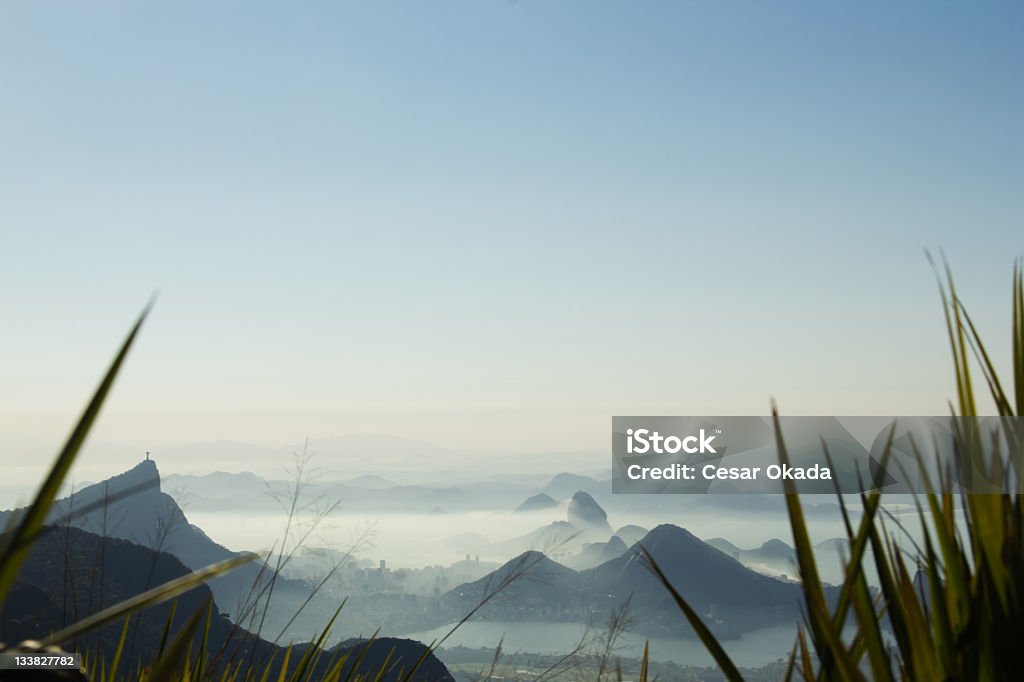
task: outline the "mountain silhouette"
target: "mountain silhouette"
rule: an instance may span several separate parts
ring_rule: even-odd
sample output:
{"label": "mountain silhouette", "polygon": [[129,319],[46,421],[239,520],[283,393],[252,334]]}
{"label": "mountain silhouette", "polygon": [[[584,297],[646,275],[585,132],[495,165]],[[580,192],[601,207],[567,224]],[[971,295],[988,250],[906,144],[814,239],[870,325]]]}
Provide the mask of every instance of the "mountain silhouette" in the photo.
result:
{"label": "mountain silhouette", "polygon": [[523,512],[538,511],[557,507],[558,503],[554,498],[544,493],[539,493],[527,499],[518,506],[514,511],[517,512]]}
{"label": "mountain silhouette", "polygon": [[[149,587],[189,574],[189,568],[170,554],[157,552],[122,539],[103,537],[76,528],[49,526],[33,544],[11,596],[0,605],[0,640],[10,642],[36,639],[144,591]],[[207,649],[210,659],[222,652],[222,660],[269,660],[272,654],[278,662],[283,660],[283,650],[235,626],[213,603]],[[161,641],[164,624],[171,613],[171,602],[167,602],[144,610],[132,620],[125,641],[123,659],[149,661]],[[74,643],[73,649],[112,659],[118,646],[123,625],[123,620],[92,631]],[[209,586],[201,585],[177,597],[171,629],[172,636],[196,611],[214,602]],[[201,634],[197,633],[193,648],[198,647]]]}
{"label": "mountain silhouette", "polygon": [[610,491],[610,482],[600,482],[591,477],[564,472],[556,475],[551,480],[541,491],[558,500],[567,498],[575,492],[581,490],[593,494]]}
{"label": "mountain silhouette", "polygon": [[607,514],[591,495],[583,491],[577,491],[570,501],[567,512],[567,521],[580,530],[585,534],[598,535],[607,538],[612,534],[612,529],[607,520]]}
{"label": "mountain silhouette", "polygon": [[[346,640],[330,650],[335,658],[346,657],[346,662],[343,666],[340,679],[377,679],[378,671],[387,671],[379,679],[388,681],[409,680],[415,682],[456,682],[448,670],[432,653],[427,653],[427,646],[415,640],[385,637],[371,640],[359,639]],[[405,676],[418,664],[417,672],[410,677]]]}
{"label": "mountain silhouette", "polygon": [[[239,556],[208,538],[200,528],[189,524],[173,499],[159,491],[159,476],[154,462],[147,461],[120,475],[77,492],[57,504],[49,520],[62,522],[46,526],[33,545],[7,598],[0,605],[0,641],[12,643],[41,637],[146,590],[188,574],[193,567],[170,550],[182,553],[201,568],[223,558]],[[177,597],[170,636],[199,609],[211,608],[207,653],[214,666],[230,661],[245,666],[273,661],[270,677],[276,680],[285,651],[233,622],[222,609],[219,595],[205,583]],[[148,661],[156,650],[172,607],[169,602],[142,611],[129,625],[123,659]],[[72,648],[111,659],[119,644],[123,621],[92,631]],[[430,653],[413,679],[424,682],[451,679],[443,665]],[[407,640],[394,640],[402,660],[416,662],[424,652],[424,645]],[[378,672],[369,665],[377,660],[381,645],[374,641],[367,652],[362,670]],[[397,682],[409,668],[391,666],[381,680]],[[330,656],[321,656],[314,679],[326,672]],[[5,526],[20,510],[0,512],[0,526]],[[333,613],[338,604],[320,601],[316,611]],[[306,587],[303,583],[278,579],[277,588]],[[109,532],[104,536],[79,527],[99,525]],[[210,582],[231,586],[232,573]],[[252,562],[234,572],[260,571]],[[196,632],[193,651],[201,645],[202,632]],[[269,622],[264,631],[276,635],[278,630]],[[317,630],[327,625],[329,615],[316,624]],[[292,655],[289,667],[293,669],[300,657]],[[239,584],[252,579],[244,576]]]}
{"label": "mountain silhouette", "polygon": [[530,550],[519,555],[484,577],[458,586],[445,596],[446,601],[457,609],[467,610],[500,589],[491,607],[481,611],[493,615],[496,609],[503,612],[511,611],[524,614],[529,611],[560,600],[567,594],[577,592],[577,572],[554,561],[541,552]]}
{"label": "mountain silhouette", "polygon": [[566,565],[576,570],[583,570],[595,567],[622,555],[627,551],[628,547],[621,537],[615,535],[607,542],[597,542],[585,544],[579,553],[563,560]]}
{"label": "mountain silhouette", "polygon": [[508,556],[530,550],[539,550],[545,552],[558,552],[563,551],[575,544],[581,531],[575,526],[565,521],[556,521],[528,533],[508,540],[492,543],[487,548],[493,553],[499,553]]}
{"label": "mountain silhouette", "polygon": [[[161,478],[155,460],[145,460],[125,472],[78,490],[54,503],[47,522],[67,525],[105,537],[123,539],[158,552],[168,552],[190,569],[196,570],[239,555],[211,539],[202,529],[191,523],[175,499],[162,491]],[[218,602],[233,619],[243,617],[254,594],[268,585],[272,572],[256,561],[208,582]],[[264,624],[268,626],[283,625],[310,593],[311,587],[300,581],[279,577],[274,585],[274,602]],[[311,603],[303,614],[301,622],[315,629],[333,613],[318,603]],[[0,513],[0,528],[6,521],[5,517],[18,511]],[[223,477],[238,477],[234,474],[219,474]]]}
{"label": "mountain silhouette", "polygon": [[758,547],[751,549],[742,549],[723,538],[713,538],[706,541],[710,545],[755,571],[771,575],[792,574],[796,571],[796,561],[794,549],[782,540],[775,538],[766,541]]}
{"label": "mountain silhouette", "polygon": [[511,582],[494,601],[481,610],[481,616],[493,619],[581,622],[594,613],[605,613],[629,601],[638,629],[649,632],[672,631],[686,635],[689,631],[684,618],[646,564],[643,554],[645,549],[658,564],[676,590],[724,636],[793,620],[799,616],[802,593],[800,586],[757,573],[678,526],[663,524],[650,531],[642,540],[618,556],[587,570],[575,571],[536,552],[527,552],[479,580],[459,586],[444,596],[446,602],[464,607],[479,600],[496,586],[521,573],[521,577]]}
{"label": "mountain silhouette", "polygon": [[641,540],[649,531],[647,529],[637,525],[625,525],[615,531],[615,535],[621,538],[627,547],[630,547]]}
{"label": "mountain silhouette", "polygon": [[701,613],[713,611],[717,617],[752,625],[774,622],[796,615],[802,596],[800,587],[752,571],[736,560],[704,542],[685,529],[669,524],[664,524],[655,528],[640,542],[622,556],[584,573],[584,579],[596,589],[624,598],[631,594],[633,604],[640,610],[660,607],[666,603],[666,592],[645,564],[643,553],[644,549],[658,565],[669,581],[690,604]]}

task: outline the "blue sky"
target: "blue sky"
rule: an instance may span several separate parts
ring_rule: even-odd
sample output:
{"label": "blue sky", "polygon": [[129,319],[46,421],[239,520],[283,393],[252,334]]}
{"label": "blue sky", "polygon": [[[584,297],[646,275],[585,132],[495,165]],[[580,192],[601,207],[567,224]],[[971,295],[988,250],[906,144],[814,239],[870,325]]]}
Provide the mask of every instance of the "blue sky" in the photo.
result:
{"label": "blue sky", "polygon": [[131,320],[156,288],[161,297],[97,439],[151,446],[220,439],[289,444],[309,435],[379,432],[486,450],[603,449],[613,414],[761,414],[773,396],[789,414],[941,414],[952,391],[938,297],[923,249],[945,249],[966,298],[999,355],[1007,352],[1010,273],[1024,213],[1024,10],[1016,4],[554,3],[521,1],[402,3],[3,3],[0,16],[0,434],[10,452],[52,447],[60,440]]}

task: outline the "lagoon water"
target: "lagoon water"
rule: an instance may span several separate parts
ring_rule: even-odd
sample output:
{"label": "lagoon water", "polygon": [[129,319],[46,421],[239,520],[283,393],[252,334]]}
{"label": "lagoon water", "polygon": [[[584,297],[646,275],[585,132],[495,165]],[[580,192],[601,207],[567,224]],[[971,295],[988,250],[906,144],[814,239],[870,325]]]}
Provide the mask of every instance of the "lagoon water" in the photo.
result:
{"label": "lagoon water", "polygon": [[[443,645],[493,649],[500,643],[504,651],[546,654],[563,654],[570,651],[579,641],[585,630],[584,625],[569,623],[502,622],[474,621],[462,625]],[[796,637],[797,627],[795,623],[791,625],[775,626],[751,632],[736,640],[724,642],[723,646],[736,664],[742,667],[758,667],[779,659],[788,657]],[[615,652],[620,656],[635,658],[642,656],[645,641],[649,642],[651,659],[701,667],[714,666],[713,660],[699,640],[676,638],[646,638],[627,632],[620,641],[621,647]],[[451,625],[404,636],[428,643],[439,639],[451,630]]]}

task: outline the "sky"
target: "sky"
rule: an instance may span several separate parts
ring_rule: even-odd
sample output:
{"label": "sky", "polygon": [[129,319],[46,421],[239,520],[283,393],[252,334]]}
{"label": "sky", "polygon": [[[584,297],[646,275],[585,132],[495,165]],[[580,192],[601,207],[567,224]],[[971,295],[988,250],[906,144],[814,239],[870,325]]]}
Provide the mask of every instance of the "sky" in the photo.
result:
{"label": "sky", "polygon": [[332,435],[382,433],[477,453],[607,451],[613,414],[765,414],[773,397],[784,414],[945,414],[953,386],[939,296],[924,249],[945,253],[967,304],[1003,367],[1009,352],[1009,283],[1024,214],[1024,8],[1015,3],[862,3],[520,2],[406,3],[4,2],[0,14],[0,458],[27,471],[48,464],[134,319],[155,291],[160,295],[87,452],[93,467],[124,468],[142,451],[221,440],[279,446]]}

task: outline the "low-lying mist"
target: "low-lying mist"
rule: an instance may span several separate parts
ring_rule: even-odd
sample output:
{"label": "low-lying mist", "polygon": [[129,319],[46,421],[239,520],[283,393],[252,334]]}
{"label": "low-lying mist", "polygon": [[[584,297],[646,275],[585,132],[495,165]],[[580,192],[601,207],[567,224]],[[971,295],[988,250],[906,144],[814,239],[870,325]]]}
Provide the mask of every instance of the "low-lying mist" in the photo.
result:
{"label": "low-lying mist", "polygon": [[[551,553],[557,560],[581,547],[578,538],[564,543],[530,542],[529,534],[566,519],[564,503],[557,508],[538,512],[505,512],[489,510],[430,514],[365,514],[349,511],[339,511],[329,516],[310,535],[304,546],[328,548],[336,552],[353,551],[354,557],[376,563],[383,559],[389,568],[417,568],[436,565],[448,565],[470,556],[488,562],[504,562],[530,548]],[[723,538],[740,549],[753,549],[772,539],[779,539],[791,546],[789,523],[784,513],[740,514],[711,509],[706,511],[689,510],[682,519],[678,514],[639,514],[608,519],[613,529],[633,524],[648,529],[670,522],[685,528],[704,540]],[[283,511],[258,512],[188,512],[189,521],[203,529],[211,538],[233,550],[267,550],[280,547],[288,518]],[[818,543],[842,536],[844,532],[840,518],[836,515],[811,519],[812,538]],[[837,581],[840,575],[838,561],[827,561],[835,554],[822,549],[825,566],[824,580]],[[746,562],[757,571],[773,574],[788,571],[772,570],[779,566],[758,566],[756,561]]]}

